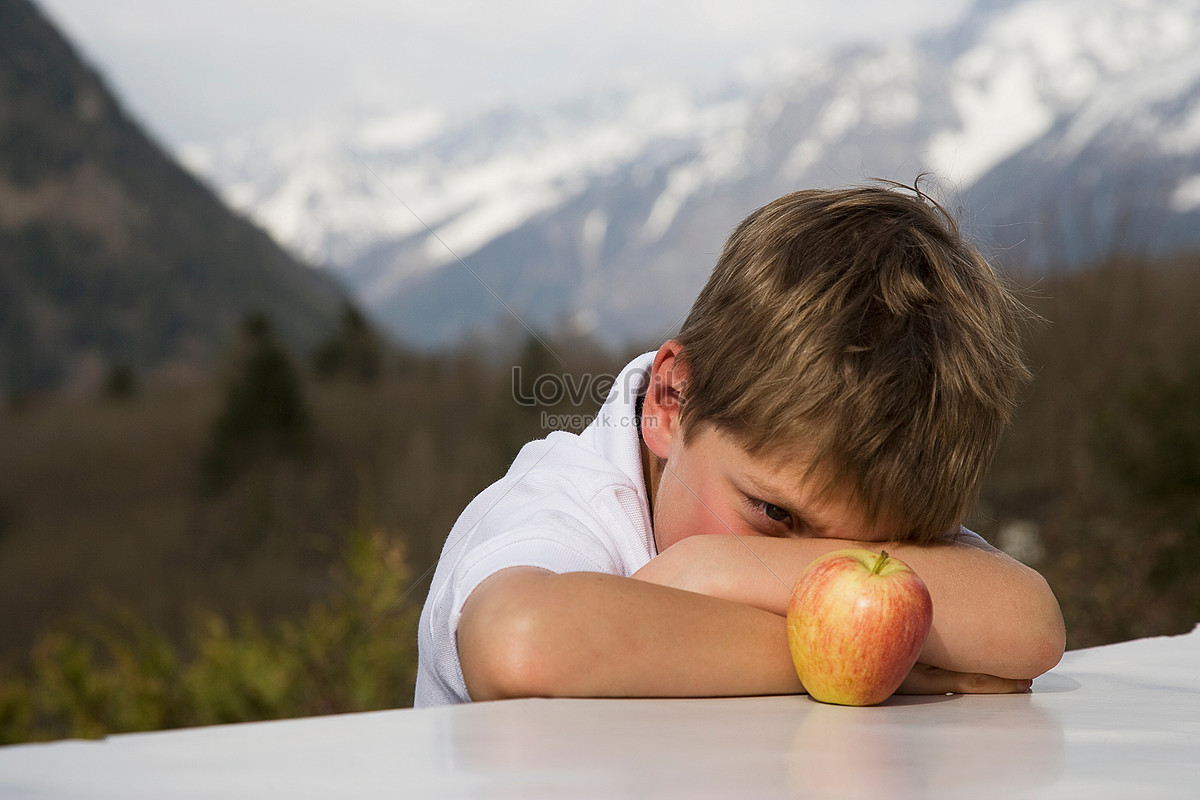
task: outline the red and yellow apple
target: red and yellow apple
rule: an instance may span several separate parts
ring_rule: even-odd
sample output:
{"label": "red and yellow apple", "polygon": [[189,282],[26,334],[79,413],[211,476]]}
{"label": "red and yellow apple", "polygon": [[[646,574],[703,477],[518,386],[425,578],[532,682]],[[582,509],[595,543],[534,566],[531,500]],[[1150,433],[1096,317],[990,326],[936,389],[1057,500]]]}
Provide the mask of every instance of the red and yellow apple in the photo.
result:
{"label": "red and yellow apple", "polygon": [[932,621],[932,602],[927,588],[919,576],[903,562],[883,552],[879,554],[860,548],[848,548],[831,552],[813,561],[795,582],[786,617],[790,652],[800,680],[812,698],[827,703],[858,706],[879,704],[893,694],[915,664],[929,634]]}

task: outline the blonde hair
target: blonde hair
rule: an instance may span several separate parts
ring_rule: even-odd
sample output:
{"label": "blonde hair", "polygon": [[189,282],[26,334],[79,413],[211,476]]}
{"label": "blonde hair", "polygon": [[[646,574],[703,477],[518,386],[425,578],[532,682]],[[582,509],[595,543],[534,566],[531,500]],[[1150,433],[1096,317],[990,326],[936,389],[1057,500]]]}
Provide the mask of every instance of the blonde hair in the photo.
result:
{"label": "blonde hair", "polygon": [[1018,389],[1030,377],[1020,349],[1020,322],[1028,314],[977,249],[963,238],[953,217],[919,189],[883,183],[842,189],[801,191],[784,196],[752,213],[734,231],[677,337],[688,376],[682,419],[686,438],[706,423],[732,435],[753,456],[802,457],[810,478],[820,473],[823,493],[848,492],[871,525],[886,518],[895,539],[932,541],[958,526],[974,501],[998,441],[1013,412]]}

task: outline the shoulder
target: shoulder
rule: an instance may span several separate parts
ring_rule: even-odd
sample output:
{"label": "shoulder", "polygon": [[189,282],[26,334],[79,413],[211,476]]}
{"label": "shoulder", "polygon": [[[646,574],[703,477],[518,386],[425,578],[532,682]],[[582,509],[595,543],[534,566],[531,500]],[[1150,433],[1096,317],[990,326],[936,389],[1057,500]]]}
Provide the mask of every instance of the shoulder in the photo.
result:
{"label": "shoulder", "polygon": [[581,570],[631,574],[653,555],[648,505],[631,477],[571,433],[557,432],[523,447],[505,476],[486,489],[467,506],[451,530],[439,560],[435,585],[445,581],[466,588],[491,571],[509,566],[535,566],[557,572]]}
{"label": "shoulder", "polygon": [[984,537],[964,526],[960,525],[956,530],[952,530],[947,533],[946,538],[947,542],[969,546],[988,551],[996,550],[987,541]]}

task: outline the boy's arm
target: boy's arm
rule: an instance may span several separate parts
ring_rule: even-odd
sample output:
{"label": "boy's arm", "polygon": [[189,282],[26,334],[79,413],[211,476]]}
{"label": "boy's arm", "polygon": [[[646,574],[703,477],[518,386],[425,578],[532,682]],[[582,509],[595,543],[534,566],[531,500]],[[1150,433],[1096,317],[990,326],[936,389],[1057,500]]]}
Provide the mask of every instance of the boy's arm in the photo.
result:
{"label": "boy's arm", "polygon": [[792,583],[811,560],[826,552],[843,547],[866,547],[875,551],[885,549],[908,564],[923,578],[933,598],[934,618],[932,630],[920,658],[921,664],[961,673],[981,673],[1015,679],[1032,679],[1057,665],[1065,647],[1065,630],[1058,602],[1040,574],[974,537],[961,537],[955,542],[933,545],[858,542],[815,538],[791,539],[710,535],[690,537],[678,542],[639,571],[635,577],[755,606],[779,614],[785,614]]}
{"label": "boy's arm", "polygon": [[779,616],[758,608],[630,578],[590,572],[554,573],[528,566],[502,570],[481,583],[465,602],[458,626],[457,640],[461,669],[472,700],[535,696],[703,696],[794,693],[802,690],[788,652],[785,626]]}
{"label": "boy's arm", "polygon": [[[630,578],[594,573],[557,573],[517,566],[497,573],[480,584],[465,602],[456,635],[460,662],[470,696],[475,700],[533,696],[722,696],[796,693],[802,691],[788,651],[784,617],[750,605]],[[915,671],[901,691],[932,693],[960,691],[1015,692],[1028,687],[1020,682],[981,675],[922,669]]]}

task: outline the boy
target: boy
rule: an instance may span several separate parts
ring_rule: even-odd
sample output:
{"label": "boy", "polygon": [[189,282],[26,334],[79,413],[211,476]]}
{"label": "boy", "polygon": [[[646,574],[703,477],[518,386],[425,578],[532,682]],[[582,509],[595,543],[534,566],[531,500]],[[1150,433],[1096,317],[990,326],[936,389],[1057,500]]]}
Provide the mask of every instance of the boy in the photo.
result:
{"label": "boy", "polygon": [[754,212],[735,230],[677,337],[625,367],[595,421],[579,436],[558,431],[523,448],[506,476],[469,504],[447,539],[420,622],[416,706],[523,696],[714,696],[803,692],[787,651],[785,617],[791,582],[813,558],[838,547],[881,544],[920,573],[932,593],[935,615],[928,642],[901,692],[1021,692],[1062,657],[1065,636],[1059,605],[1041,577],[961,527],[1027,373],[1018,345],[1019,307],[980,254],[960,237],[952,218],[918,190],[870,186],[790,194]]}

